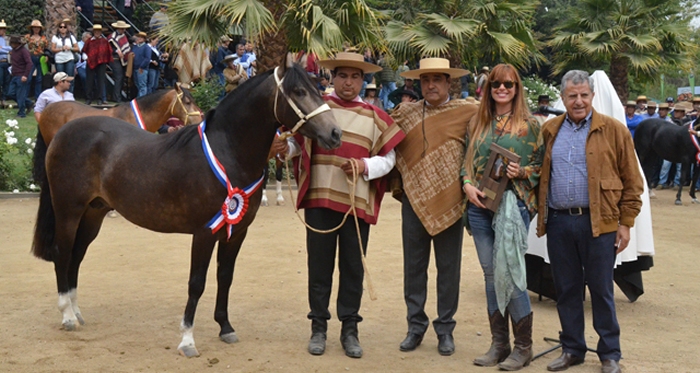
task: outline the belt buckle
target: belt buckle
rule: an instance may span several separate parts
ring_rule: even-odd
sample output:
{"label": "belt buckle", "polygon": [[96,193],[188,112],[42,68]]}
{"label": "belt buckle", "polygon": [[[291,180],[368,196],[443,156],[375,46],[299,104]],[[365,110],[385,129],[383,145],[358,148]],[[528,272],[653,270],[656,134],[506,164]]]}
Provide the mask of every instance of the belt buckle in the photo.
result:
{"label": "belt buckle", "polygon": [[569,208],[569,215],[574,216],[578,216],[583,214],[582,208],[580,207],[576,207],[578,208]]}

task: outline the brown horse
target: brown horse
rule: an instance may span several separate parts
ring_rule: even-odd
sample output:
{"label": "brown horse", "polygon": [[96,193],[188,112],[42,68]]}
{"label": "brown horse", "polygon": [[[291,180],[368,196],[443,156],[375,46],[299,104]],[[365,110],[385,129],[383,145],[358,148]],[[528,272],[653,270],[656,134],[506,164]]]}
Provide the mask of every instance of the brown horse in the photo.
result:
{"label": "brown horse", "polygon": [[115,209],[130,222],[157,232],[193,234],[188,299],[181,325],[183,335],[178,350],[184,356],[198,356],[193,337],[193,321],[197,305],[205,287],[206,275],[214,247],[218,241],[217,274],[218,286],[214,318],[220,325],[219,338],[228,344],[238,340],[228,318],[228,300],[235,262],[248,228],[255,216],[261,200],[260,184],[262,172],[277,127],[282,124],[316,140],[322,146],[329,149],[339,147],[341,134],[334,117],[304,70],[295,66],[288,69],[260,74],[227,95],[216,108],[207,113],[206,122],[165,135],[153,136],[120,120],[101,117],[87,117],[71,121],[59,131],[48,149],[46,160],[47,181],[42,186],[32,251],[37,257],[54,262],[59,298],[58,306],[63,316],[63,329],[72,330],[84,322],[77,304],[77,287],[79,267],[89,245],[96,237],[108,210]]}
{"label": "brown horse", "polygon": [[46,150],[59,129],[73,119],[91,116],[104,116],[120,119],[142,128],[150,132],[155,132],[171,117],[176,117],[185,123],[200,124],[203,118],[200,110],[189,91],[177,85],[173,89],[161,90],[106,110],[100,109],[74,101],[61,101],[48,105],[42,113],[39,123],[33,162],[33,172],[35,181],[40,183],[45,174],[44,165]]}

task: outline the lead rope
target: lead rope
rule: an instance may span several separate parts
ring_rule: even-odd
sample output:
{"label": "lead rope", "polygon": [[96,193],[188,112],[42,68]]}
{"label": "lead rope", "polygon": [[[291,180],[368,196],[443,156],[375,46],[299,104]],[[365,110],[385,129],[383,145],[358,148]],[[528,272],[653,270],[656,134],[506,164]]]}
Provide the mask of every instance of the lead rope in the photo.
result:
{"label": "lead rope", "polygon": [[286,177],[290,196],[296,215],[306,228],[314,232],[324,234],[330,233],[338,230],[344,225],[351,211],[354,217],[358,242],[362,264],[365,276],[366,283],[370,298],[373,301],[377,299],[370,273],[366,262],[356,209],[355,204],[355,195],[358,176],[357,164],[353,161],[351,162],[352,170],[352,180],[346,176],[346,180],[350,190],[349,199],[350,197],[350,207],[344,216],[340,224],[333,228],[326,230],[322,230],[314,228],[304,221],[299,212],[296,201],[292,192],[290,173],[288,162],[284,161],[287,173]]}

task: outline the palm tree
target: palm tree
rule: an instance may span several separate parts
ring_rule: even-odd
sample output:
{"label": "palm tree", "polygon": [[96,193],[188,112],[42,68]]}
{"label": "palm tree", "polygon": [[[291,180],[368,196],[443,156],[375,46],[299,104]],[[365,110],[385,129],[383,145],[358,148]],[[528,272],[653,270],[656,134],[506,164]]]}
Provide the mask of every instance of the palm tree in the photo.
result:
{"label": "palm tree", "polygon": [[457,65],[477,66],[479,63],[492,64],[499,62],[508,62],[522,69],[533,62],[537,64],[543,61],[544,57],[538,50],[537,42],[530,30],[530,25],[537,2],[529,0],[458,0],[422,1],[412,0],[404,3],[395,10],[385,12],[391,19],[385,28],[389,45],[400,60],[414,56],[441,56],[449,59]]}
{"label": "palm tree", "polygon": [[381,34],[376,12],[363,0],[233,0],[229,1],[213,0],[177,0],[169,9],[170,24],[161,34],[172,43],[187,39],[213,46],[221,35],[229,33],[232,26],[242,27],[248,39],[256,41],[259,46],[259,70],[263,71],[283,62],[288,50],[305,50],[322,58],[328,56],[342,47],[343,42],[348,41],[357,46],[382,47]]}
{"label": "palm tree", "polygon": [[689,54],[694,48],[687,37],[690,33],[687,19],[683,20],[679,15],[678,1],[660,0],[580,0],[578,6],[572,9],[574,16],[567,22],[558,28],[550,44],[556,50],[554,71],[555,75],[567,70],[572,65],[609,63],[609,72],[610,78],[621,100],[625,102],[628,96],[628,78],[630,70],[635,74],[643,78],[654,78],[662,66],[666,65],[681,69],[688,69],[692,62]]}

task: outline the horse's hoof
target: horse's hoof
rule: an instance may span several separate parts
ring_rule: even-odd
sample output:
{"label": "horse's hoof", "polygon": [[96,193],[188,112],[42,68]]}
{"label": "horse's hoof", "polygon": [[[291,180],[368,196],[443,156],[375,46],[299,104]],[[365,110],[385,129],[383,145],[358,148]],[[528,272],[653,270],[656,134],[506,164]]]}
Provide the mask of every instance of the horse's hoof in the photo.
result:
{"label": "horse's hoof", "polygon": [[81,325],[85,325],[85,322],[81,314],[79,313],[77,313],[76,316],[77,319],[79,324]]}
{"label": "horse's hoof", "polygon": [[200,355],[198,351],[195,346],[191,346],[189,345],[187,346],[180,347],[179,346],[178,351],[182,356],[189,358],[195,357],[199,357]]}
{"label": "horse's hoof", "polygon": [[680,199],[678,199],[675,201],[675,205],[680,205],[678,206],[682,205],[682,203]]}
{"label": "horse's hoof", "polygon": [[75,321],[73,320],[67,320],[62,323],[62,325],[64,330],[67,331],[75,331],[76,329]]}
{"label": "horse's hoof", "polygon": [[263,196],[262,200],[261,201],[261,205],[264,206],[268,206],[268,200],[266,196]]}
{"label": "horse's hoof", "polygon": [[276,203],[279,206],[284,206],[285,204],[285,200],[281,196],[277,198]]}
{"label": "horse's hoof", "polygon": [[238,342],[239,340],[235,332],[231,332],[233,333],[229,333],[222,335],[220,335],[220,340],[226,343],[230,344]]}

